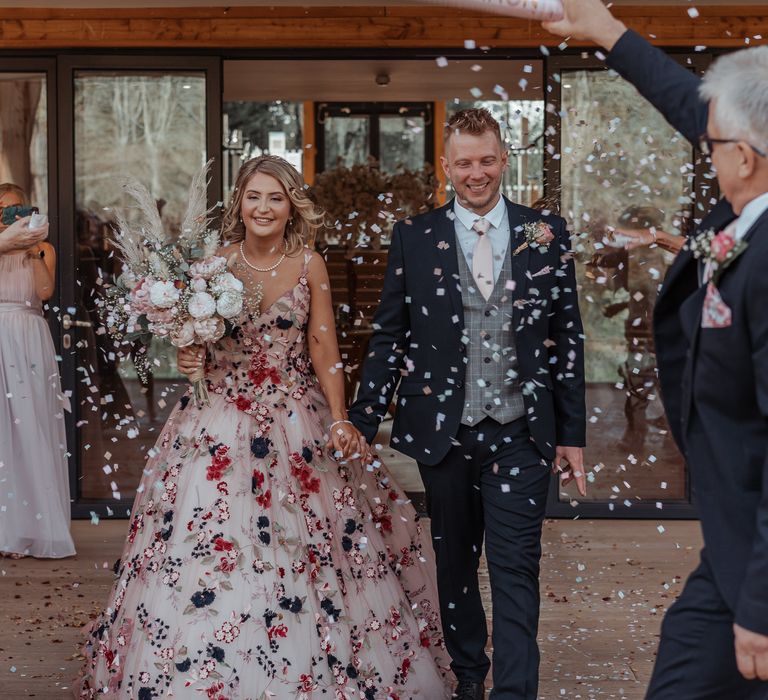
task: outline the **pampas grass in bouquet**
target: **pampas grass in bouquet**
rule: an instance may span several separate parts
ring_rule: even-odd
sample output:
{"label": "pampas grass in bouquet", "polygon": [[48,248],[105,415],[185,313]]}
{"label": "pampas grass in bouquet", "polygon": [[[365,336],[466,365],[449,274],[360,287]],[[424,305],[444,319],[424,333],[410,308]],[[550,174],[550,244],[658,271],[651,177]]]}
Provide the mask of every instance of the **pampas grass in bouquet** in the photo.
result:
{"label": "pampas grass in bouquet", "polygon": [[[108,289],[103,300],[106,330],[118,343],[130,346],[139,376],[144,382],[151,366],[136,359],[147,358],[147,349],[153,338],[166,339],[177,348],[214,343],[231,330],[243,309],[243,284],[228,270],[227,260],[216,254],[220,241],[218,232],[209,230],[210,214],[206,202],[209,162],[195,175],[190,186],[186,215],[178,232],[164,230],[155,201],[145,186],[133,179],[123,187],[135,202],[142,220],[133,226],[119,215],[112,242],[122,264],[122,272]],[[209,405],[204,369],[190,377],[196,404]]]}

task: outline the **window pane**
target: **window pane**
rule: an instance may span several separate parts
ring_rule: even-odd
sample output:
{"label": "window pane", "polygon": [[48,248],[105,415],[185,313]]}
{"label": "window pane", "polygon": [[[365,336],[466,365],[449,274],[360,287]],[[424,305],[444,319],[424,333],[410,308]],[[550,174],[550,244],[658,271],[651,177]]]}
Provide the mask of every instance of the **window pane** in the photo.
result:
{"label": "window pane", "polygon": [[400,169],[419,170],[424,167],[425,147],[425,119],[419,116],[409,117],[383,115],[379,117],[380,140],[380,166],[383,172],[394,173]]}
{"label": "window pane", "polygon": [[335,117],[327,116],[324,126],[325,134],[325,169],[331,169],[340,164],[349,167],[366,162],[370,154],[369,141],[369,117]]}
{"label": "window pane", "polygon": [[13,183],[23,189],[32,205],[37,206],[42,213],[48,214],[47,121],[46,74],[5,72],[0,74],[0,122],[2,129],[0,136],[0,182]]}
{"label": "window pane", "polygon": [[266,102],[237,101],[224,103],[224,136],[226,140],[224,146],[224,195],[228,199],[238,171],[242,163],[251,158],[267,153],[285,158],[301,173],[303,169],[303,104],[299,102],[274,101]]}
{"label": "window pane", "polygon": [[656,247],[644,247],[628,252],[608,234],[612,227],[638,228],[652,226],[679,234],[692,200],[692,149],[629,84],[611,72],[579,70],[562,72],[562,209],[575,231],[585,232],[577,247],[577,271],[586,339],[587,410],[590,416],[586,453],[587,469],[594,469],[596,478],[590,487],[590,500],[617,500],[619,509],[639,499],[673,500],[685,498],[685,470],[666,423],[659,394],[652,334],[652,311],[660,283],[673,256]]}
{"label": "window pane", "polygon": [[75,152],[78,307],[68,311],[82,321],[93,325],[76,329],[78,376],[78,425],[81,498],[88,499],[119,497],[128,507],[140,477],[146,454],[187,382],[176,372],[174,349],[158,342],[150,350],[154,372],[147,386],[142,386],[131,361],[118,356],[109,337],[95,333],[100,321],[94,299],[101,290],[100,281],[119,271],[108,239],[116,208],[131,217],[133,204],[120,187],[128,175],[136,178],[148,187],[169,230],[177,231],[184,213],[190,181],[206,159],[205,76],[201,73],[188,74],[79,72],[75,78]]}

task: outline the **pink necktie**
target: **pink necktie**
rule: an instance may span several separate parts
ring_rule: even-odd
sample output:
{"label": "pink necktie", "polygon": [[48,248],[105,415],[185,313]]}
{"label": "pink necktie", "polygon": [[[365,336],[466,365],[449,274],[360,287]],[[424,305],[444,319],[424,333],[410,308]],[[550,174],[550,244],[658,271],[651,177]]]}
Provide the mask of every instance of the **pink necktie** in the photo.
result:
{"label": "pink necktie", "polygon": [[472,271],[479,290],[486,301],[491,295],[494,286],[492,246],[487,233],[490,227],[490,223],[485,219],[481,217],[474,222],[472,227],[478,234],[478,239],[474,247]]}

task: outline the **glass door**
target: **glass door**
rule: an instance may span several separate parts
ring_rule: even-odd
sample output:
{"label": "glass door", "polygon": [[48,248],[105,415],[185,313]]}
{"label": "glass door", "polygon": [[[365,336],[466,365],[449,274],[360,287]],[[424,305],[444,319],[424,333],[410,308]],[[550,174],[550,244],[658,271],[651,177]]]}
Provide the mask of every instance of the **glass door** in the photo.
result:
{"label": "glass door", "polygon": [[66,282],[62,290],[62,336],[66,379],[74,397],[70,449],[76,482],[74,493],[77,514],[127,516],[148,455],[180,394],[186,390],[186,380],[177,372],[173,347],[156,341],[150,349],[151,376],[142,383],[131,360],[103,331],[98,301],[106,286],[121,269],[110,240],[118,211],[130,220],[138,215],[122,187],[128,177],[137,179],[149,189],[168,231],[177,231],[185,210],[190,180],[211,154],[218,157],[210,194],[212,202],[220,198],[220,95],[216,60],[179,59],[161,68],[156,60],[144,66],[126,58],[124,63],[100,57],[97,64],[91,57],[68,59],[60,71],[62,86],[67,86],[61,103],[69,105],[64,136],[71,153],[71,170],[62,176],[62,191],[69,205],[64,223],[67,244],[62,266]]}
{"label": "glass door", "polygon": [[49,71],[44,69],[41,63],[39,69],[30,68],[30,62],[25,62],[22,70],[15,70],[9,60],[0,62],[0,182],[16,184],[25,192],[30,202],[42,212],[48,213],[49,193],[49,87],[50,82]]}
{"label": "glass door", "polygon": [[553,482],[549,514],[633,517],[692,517],[688,471],[671,435],[660,396],[652,331],[652,314],[659,288],[675,256],[654,245],[626,251],[621,241],[613,238],[611,230],[654,227],[684,238],[707,201],[697,191],[704,171],[694,164],[694,148],[627,82],[598,63],[571,57],[550,60],[552,95],[558,108],[547,113],[550,120],[547,177],[551,190],[559,192],[560,213],[569,223],[573,237],[581,313],[586,333],[585,352],[588,421],[585,460],[589,481],[587,499],[580,498],[573,487],[563,489]]}

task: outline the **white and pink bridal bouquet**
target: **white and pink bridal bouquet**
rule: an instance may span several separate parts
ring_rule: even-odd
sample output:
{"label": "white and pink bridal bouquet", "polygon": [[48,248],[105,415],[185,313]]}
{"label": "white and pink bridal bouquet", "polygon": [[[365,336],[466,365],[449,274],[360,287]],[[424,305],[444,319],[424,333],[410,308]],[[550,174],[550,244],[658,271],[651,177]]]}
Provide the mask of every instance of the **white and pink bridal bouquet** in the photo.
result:
{"label": "white and pink bridal bouquet", "polygon": [[465,9],[484,11],[509,16],[544,21],[556,21],[562,19],[564,13],[561,0],[428,0],[435,4],[461,7]]}
{"label": "white and pink bridal bouquet", "polygon": [[[136,201],[143,221],[130,225],[123,216],[118,216],[113,240],[124,269],[108,289],[104,302],[107,332],[121,344],[129,345],[136,369],[144,382],[151,368],[146,350],[154,337],[167,340],[177,348],[216,342],[232,329],[243,308],[243,284],[228,269],[227,260],[215,254],[220,245],[219,233],[208,230],[210,211],[206,205],[208,163],[194,178],[191,185],[187,210],[178,234],[173,235],[165,230],[154,199],[143,185],[135,181],[127,183],[124,190]],[[208,404],[208,398],[203,369],[191,378],[197,405]]]}

